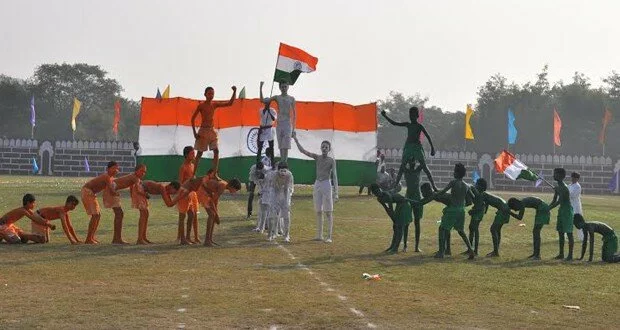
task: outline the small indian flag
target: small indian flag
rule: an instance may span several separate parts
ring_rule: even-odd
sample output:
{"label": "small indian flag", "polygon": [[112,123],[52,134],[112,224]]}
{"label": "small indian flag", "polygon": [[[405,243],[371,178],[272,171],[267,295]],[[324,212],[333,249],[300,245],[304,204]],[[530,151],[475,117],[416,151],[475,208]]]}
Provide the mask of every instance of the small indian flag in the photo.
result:
{"label": "small indian flag", "polygon": [[298,48],[287,45],[281,42],[280,44],[274,77],[274,81],[281,83],[285,82],[293,86],[301,72],[309,73],[315,71],[319,59]]}
{"label": "small indian flag", "polygon": [[536,181],[538,178],[536,174],[529,170],[527,166],[518,160],[514,155],[504,149],[500,154],[495,160],[495,168],[498,173],[503,173],[504,175],[512,180],[522,179],[530,181]]}

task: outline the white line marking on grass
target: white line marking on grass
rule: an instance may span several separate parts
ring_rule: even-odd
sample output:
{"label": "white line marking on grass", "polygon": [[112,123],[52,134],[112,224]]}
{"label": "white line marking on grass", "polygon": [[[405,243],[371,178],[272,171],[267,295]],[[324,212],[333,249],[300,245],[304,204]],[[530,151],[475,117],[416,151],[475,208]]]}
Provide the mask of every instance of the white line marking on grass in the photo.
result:
{"label": "white line marking on grass", "polygon": [[180,308],[176,310],[178,311],[177,312],[183,313],[187,311],[186,310],[185,308]]}
{"label": "white line marking on grass", "polygon": [[[344,304],[346,308],[356,316],[365,320],[367,328],[376,328],[376,326],[367,319],[363,312],[351,306],[346,306],[348,305],[344,302],[348,299],[344,295],[336,294],[337,298]],[[314,278],[316,279],[320,286],[327,287],[326,291],[331,292],[336,292],[336,290],[330,287],[327,283],[322,281],[308,266],[297,261],[297,267],[305,271]],[[289,249],[275,241],[273,243],[293,260],[298,260]],[[235,201],[233,204],[237,210],[238,213],[243,215],[244,212]],[[272,325],[269,329],[277,329],[276,325]]]}

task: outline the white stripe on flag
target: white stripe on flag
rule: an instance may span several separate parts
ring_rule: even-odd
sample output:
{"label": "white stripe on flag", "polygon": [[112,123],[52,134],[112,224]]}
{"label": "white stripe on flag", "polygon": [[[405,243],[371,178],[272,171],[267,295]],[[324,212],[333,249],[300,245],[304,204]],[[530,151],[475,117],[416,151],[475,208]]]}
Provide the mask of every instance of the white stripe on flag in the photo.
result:
{"label": "white stripe on flag", "polygon": [[[283,56],[279,55],[277,60],[276,69],[282,71],[290,73],[294,70],[299,70],[306,73],[315,71],[307,65],[307,63]],[[296,66],[297,63],[297,68]]]}
{"label": "white stripe on flag", "polygon": [[515,159],[512,164],[507,167],[504,171],[505,176],[513,180],[516,180],[522,170],[526,170],[527,166],[520,162],[519,160]]}

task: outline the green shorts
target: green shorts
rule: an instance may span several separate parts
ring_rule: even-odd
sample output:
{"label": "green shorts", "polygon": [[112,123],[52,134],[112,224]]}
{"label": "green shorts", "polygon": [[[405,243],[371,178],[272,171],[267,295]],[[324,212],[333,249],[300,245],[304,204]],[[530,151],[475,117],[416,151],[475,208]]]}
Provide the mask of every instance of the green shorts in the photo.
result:
{"label": "green shorts", "polygon": [[415,143],[406,143],[403,148],[403,152],[402,161],[403,163],[409,159],[413,158],[415,160],[419,162],[420,162],[425,160],[424,149],[423,149],[421,144]]}
{"label": "green shorts", "polygon": [[424,211],[423,213],[424,207],[421,205],[411,205],[412,213],[414,218],[422,219],[423,217]]}
{"label": "green shorts", "polygon": [[464,207],[458,207],[448,206],[443,209],[443,213],[440,228],[448,231],[455,227],[458,230],[464,230],[465,212]]}
{"label": "green shorts", "polygon": [[557,216],[557,220],[556,229],[558,232],[565,233],[573,233],[573,211],[572,207],[569,203],[568,205],[560,205]]}
{"label": "green shorts", "polygon": [[507,224],[508,223],[510,218],[510,214],[508,213],[503,212],[499,210],[498,210],[495,215],[495,217],[493,223],[495,225],[503,224]]}
{"label": "green shorts", "polygon": [[612,232],[613,233],[603,236],[602,257],[603,261],[607,261],[613,258],[614,254],[617,252],[618,248],[618,240],[616,235]]}
{"label": "green shorts", "polygon": [[403,226],[411,223],[412,221],[412,209],[409,203],[407,202],[404,202],[397,204],[395,211],[396,223],[398,225],[403,225]]}
{"label": "green shorts", "polygon": [[471,221],[473,222],[475,221],[480,222],[482,221],[484,216],[484,212],[482,211],[475,211],[471,216]]}
{"label": "green shorts", "polygon": [[541,224],[544,225],[548,225],[550,222],[550,213],[549,208],[547,204],[543,202],[541,206],[536,210],[535,217],[535,222],[533,222],[537,225]]}

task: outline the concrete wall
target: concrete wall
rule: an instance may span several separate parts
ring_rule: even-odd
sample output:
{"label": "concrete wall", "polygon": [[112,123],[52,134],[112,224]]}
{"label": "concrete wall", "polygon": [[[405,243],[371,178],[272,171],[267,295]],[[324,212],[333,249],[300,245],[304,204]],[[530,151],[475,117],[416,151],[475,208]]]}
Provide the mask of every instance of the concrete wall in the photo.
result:
{"label": "concrete wall", "polygon": [[[46,175],[84,177],[92,177],[104,172],[108,161],[115,160],[120,166],[121,173],[131,173],[136,165],[135,152],[132,142],[103,141],[57,141],[53,142],[45,141],[40,144],[35,140],[5,139],[1,140],[0,149],[1,160],[0,165],[0,174],[34,175],[32,161],[34,157],[40,170],[35,174]],[[85,167],[88,161],[89,168]]]}

